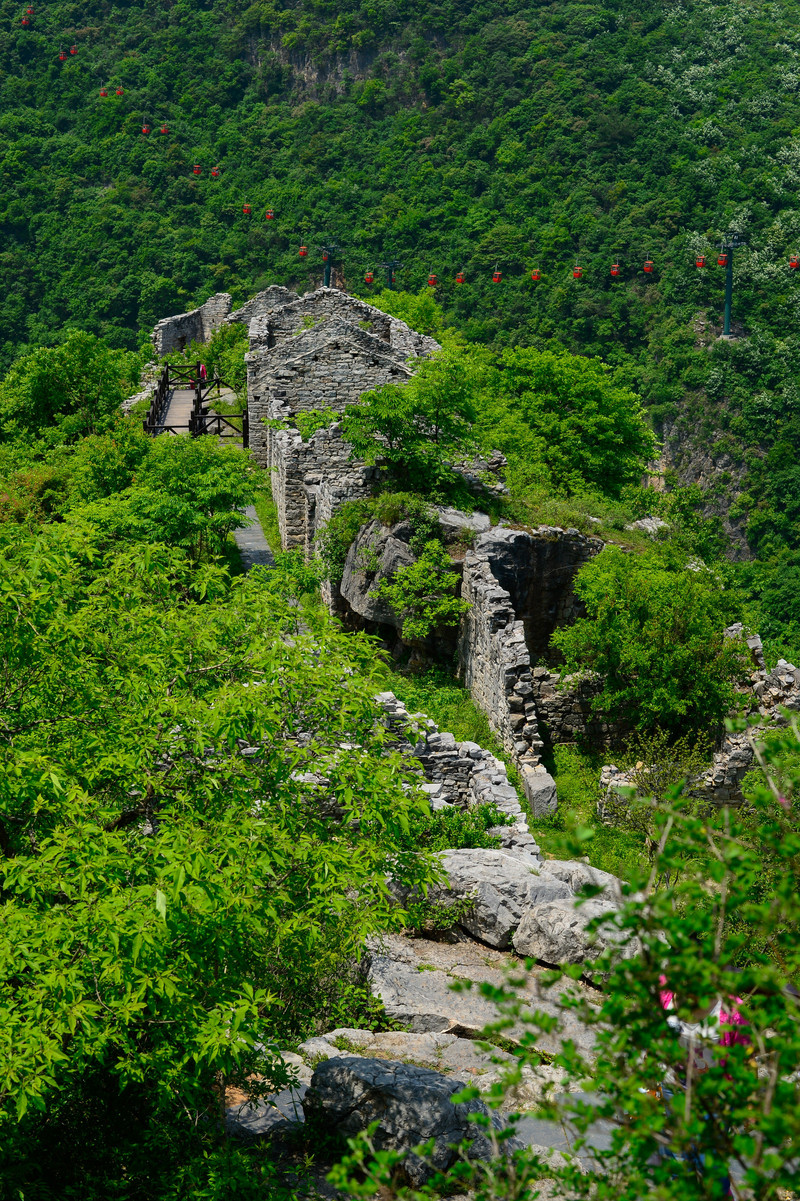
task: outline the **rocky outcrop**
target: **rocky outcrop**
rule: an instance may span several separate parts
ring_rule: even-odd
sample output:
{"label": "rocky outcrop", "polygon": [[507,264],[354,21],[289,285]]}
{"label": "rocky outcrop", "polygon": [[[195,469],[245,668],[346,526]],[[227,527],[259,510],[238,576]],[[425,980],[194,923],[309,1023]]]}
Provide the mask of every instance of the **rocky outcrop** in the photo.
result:
{"label": "rocky outcrop", "polygon": [[430,899],[441,897],[450,902],[454,898],[473,901],[470,911],[458,919],[460,927],[489,945],[500,948],[508,947],[526,911],[532,906],[558,899],[571,898],[570,889],[565,883],[549,875],[544,868],[534,874],[531,863],[507,851],[479,848],[445,851],[438,857],[450,883],[448,888],[432,889],[429,894]]}
{"label": "rocky outcrop", "polygon": [[157,323],[152,332],[151,337],[156,355],[160,357],[174,351],[182,351],[193,342],[202,343],[208,342],[213,334],[224,322],[231,310],[232,298],[228,293],[217,293],[206,301],[203,305],[189,312],[164,318]]}
{"label": "rocky outcrop", "polygon": [[[419,1033],[440,1032],[476,1038],[485,1026],[503,1018],[501,1007],[476,987],[484,983],[501,989],[508,986],[509,971],[519,976],[520,962],[502,951],[468,940],[450,944],[387,934],[371,949],[369,979],[374,995],[381,1000],[388,1018],[407,1030]],[[563,1040],[572,1040],[582,1053],[591,1054],[595,1038],[593,1030],[585,1025],[561,999],[565,986],[544,986],[535,969],[513,988],[524,1014],[537,1011],[557,1020],[561,1029],[537,1033],[536,1046],[549,1056],[560,1052]],[[503,1032],[510,1039],[520,1039],[525,1032],[524,1021],[519,1021]],[[566,988],[590,1000],[586,991],[577,983]],[[464,987],[465,981],[474,984],[474,988]],[[453,985],[461,982],[461,987],[454,991]]]}
{"label": "rocky outcrop", "polygon": [[[615,913],[616,907],[610,900],[598,899],[583,901],[578,907],[573,899],[567,898],[535,905],[526,911],[513,938],[513,946],[517,953],[550,964],[582,964],[614,948],[622,959],[632,958],[642,950],[638,940],[624,937],[613,923],[601,921]],[[593,923],[597,923],[598,929],[588,929]]]}
{"label": "rocky outcrop", "polygon": [[[445,1172],[459,1155],[454,1145],[470,1139],[467,1155],[469,1159],[490,1159],[493,1155],[492,1142],[480,1127],[469,1121],[469,1114],[490,1115],[485,1103],[477,1099],[454,1104],[452,1097],[464,1087],[459,1082],[431,1069],[398,1061],[351,1057],[326,1060],[317,1067],[303,1102],[306,1120],[327,1133],[337,1133],[343,1137],[353,1137],[366,1130],[372,1122],[379,1123],[371,1138],[376,1151],[390,1150],[406,1152],[402,1164],[408,1183],[420,1187],[436,1172]],[[422,1159],[413,1149],[430,1140],[434,1144]]]}

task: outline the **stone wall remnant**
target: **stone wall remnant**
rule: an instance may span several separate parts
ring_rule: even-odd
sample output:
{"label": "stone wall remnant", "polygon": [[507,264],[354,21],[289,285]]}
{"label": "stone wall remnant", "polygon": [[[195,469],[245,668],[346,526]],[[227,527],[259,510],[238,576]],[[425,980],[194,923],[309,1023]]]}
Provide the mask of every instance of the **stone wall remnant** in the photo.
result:
{"label": "stone wall remnant", "polygon": [[544,744],[541,736],[532,661],[548,652],[550,638],[556,626],[573,619],[581,611],[571,586],[576,572],[604,546],[601,540],[553,527],[525,530],[496,527],[478,536],[473,547],[465,556],[462,596],[471,605],[462,628],[459,655],[463,677],[477,705],[487,714],[491,726],[520,769],[531,809],[538,817],[556,808],[555,783],[540,761]]}
{"label": "stone wall remnant", "polygon": [[224,322],[231,310],[232,298],[228,293],[218,293],[211,297],[201,306],[189,312],[164,318],[157,323],[152,332],[151,337],[156,354],[159,358],[173,351],[182,351],[192,342],[204,343],[209,341],[212,335]]}
{"label": "stone wall remnant", "polygon": [[[768,727],[778,727],[787,725],[786,711],[800,711],[800,670],[781,658],[773,669],[758,668],[750,675],[750,687],[739,694],[744,707],[758,713],[762,720],[758,727],[727,734],[718,750],[714,753],[710,768],[689,782],[688,793],[717,805],[740,805],[743,801],[742,782],[756,762],[754,745]],[[619,790],[632,787],[631,775],[612,764],[607,764],[601,770],[598,814],[601,820],[609,820],[614,809],[626,800]],[[761,640],[757,635],[744,635],[741,625],[726,630],[726,636],[744,636],[755,662],[764,661]]]}
{"label": "stone wall remnant", "polygon": [[335,288],[322,288],[282,304],[275,290],[256,307],[249,326],[248,379],[248,407],[251,451],[256,461],[270,471],[283,548],[302,547],[311,555],[314,535],[346,501],[371,495],[377,470],[351,458],[351,447],[342,439],[340,424],[333,420],[304,442],[294,422],[295,415],[312,410],[341,415],[348,404],[356,403],[365,392],[382,385],[406,383],[412,372],[410,360],[437,350],[438,344],[395,318]]}
{"label": "stone wall remnant", "polygon": [[513,824],[495,828],[492,832],[498,836],[503,848],[521,855],[533,865],[542,864],[541,853],[530,831],[515,788],[509,782],[505,765],[488,750],[472,742],[458,742],[452,733],[439,731],[435,723],[423,714],[411,714],[392,692],[383,692],[375,698],[384,710],[386,723],[395,736],[398,749],[417,758],[428,782],[422,788],[428,793],[433,810],[454,806],[463,809],[479,804],[492,804],[513,820]]}

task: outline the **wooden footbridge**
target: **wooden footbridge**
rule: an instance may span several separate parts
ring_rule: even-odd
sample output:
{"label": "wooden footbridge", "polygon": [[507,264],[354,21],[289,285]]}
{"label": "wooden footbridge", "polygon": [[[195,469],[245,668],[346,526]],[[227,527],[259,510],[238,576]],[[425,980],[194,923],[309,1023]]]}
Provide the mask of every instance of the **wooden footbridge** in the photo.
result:
{"label": "wooden footbridge", "polygon": [[249,444],[249,430],[247,409],[239,416],[227,416],[213,411],[212,400],[229,401],[235,399],[235,392],[217,376],[203,381],[198,363],[190,366],[165,365],[158,380],[143,426],[145,432],[153,436],[163,434],[197,436],[210,435],[240,439],[246,449]]}

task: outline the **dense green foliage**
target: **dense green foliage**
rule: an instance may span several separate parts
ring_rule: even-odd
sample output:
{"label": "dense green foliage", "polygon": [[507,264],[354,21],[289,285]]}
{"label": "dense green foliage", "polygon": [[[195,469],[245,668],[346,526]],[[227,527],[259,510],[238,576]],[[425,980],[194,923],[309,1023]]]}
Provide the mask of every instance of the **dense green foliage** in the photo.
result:
{"label": "dense green foliage", "polygon": [[[766,769],[745,810],[723,808],[697,817],[674,788],[657,811],[655,861],[624,890],[624,907],[604,923],[616,934],[617,945],[597,955],[594,967],[604,986],[590,997],[573,991],[566,1008],[596,1030],[594,1056],[583,1056],[568,1037],[555,1061],[579,1093],[571,1098],[562,1084],[552,1090],[552,1111],[582,1134],[603,1118],[601,1144],[555,1163],[537,1148],[516,1150],[489,1165],[463,1158],[414,1197],[446,1197],[456,1186],[484,1201],[511,1201],[536,1192],[540,1178],[555,1177],[554,1195],[610,1201],[639,1201],[643,1197],[710,1201],[727,1195],[726,1182],[731,1166],[738,1171],[737,1190],[763,1201],[796,1192],[799,1182],[800,1112],[796,1066],[800,1049],[796,989],[800,920],[796,883],[798,868],[798,732],[790,728],[764,751]],[[543,1014],[530,1015],[526,994],[506,989],[506,1018],[491,1029],[494,1036],[521,1021],[527,1028],[516,1045],[517,1065],[494,1091],[493,1104],[508,1110],[514,1104],[507,1091],[520,1081],[519,1067],[539,1068],[538,1036],[554,1033],[555,1020]],[[380,1183],[390,1195],[411,1196],[398,1187],[397,1153],[375,1154],[363,1139],[336,1180],[358,1196],[372,1196]],[[668,1025],[661,997],[665,988],[674,994],[673,1017],[694,1026],[693,1047]],[[582,968],[554,974],[567,986]],[[486,983],[480,990],[497,1001],[499,990]],[[734,1040],[736,1009],[745,1025]],[[619,945],[637,953],[621,960]],[[771,887],[762,889],[766,864]],[[592,1080],[591,1098],[584,1092],[587,1078]],[[462,1098],[477,1096],[477,1089],[466,1089]],[[709,1048],[703,1064],[698,1046]]]}
{"label": "dense green foliage", "polygon": [[460,579],[458,573],[451,570],[452,565],[446,550],[437,539],[425,544],[415,562],[398,568],[391,579],[382,579],[372,592],[387,602],[400,619],[403,639],[411,641],[424,639],[447,627],[457,626],[468,607],[468,603],[456,595]]}
{"label": "dense green foliage", "polygon": [[608,546],[581,569],[576,578],[574,590],[585,606],[588,615],[556,631],[551,641],[565,655],[567,671],[588,670],[598,673],[599,689],[594,705],[613,719],[647,732],[659,727],[673,734],[699,734],[722,722],[734,704],[733,684],[745,668],[742,653],[736,641],[723,638],[727,600],[713,571],[697,564],[673,571],[654,554],[633,556]]}

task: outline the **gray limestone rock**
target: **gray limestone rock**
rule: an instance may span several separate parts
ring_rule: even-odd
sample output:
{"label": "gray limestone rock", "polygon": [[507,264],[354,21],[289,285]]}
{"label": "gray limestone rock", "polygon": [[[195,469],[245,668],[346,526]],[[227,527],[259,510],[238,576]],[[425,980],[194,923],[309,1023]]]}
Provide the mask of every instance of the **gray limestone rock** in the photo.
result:
{"label": "gray limestone rock", "polygon": [[503,850],[478,848],[446,851],[440,855],[441,862],[448,876],[451,893],[460,898],[475,897],[474,903],[469,913],[459,919],[459,925],[477,938],[499,948],[507,947],[524,911],[530,904],[570,895],[567,885],[545,873],[533,875],[531,861]]}
{"label": "gray limestone rock", "polygon": [[[501,987],[508,984],[507,970],[519,972],[519,961],[494,949],[469,942],[450,945],[388,935],[382,947],[371,953],[369,979],[373,994],[380,999],[389,1018],[408,1030],[418,1033],[447,1033],[476,1038],[486,1025],[499,1021],[502,1015],[496,1004],[481,994],[477,987],[464,987],[464,981]],[[544,989],[534,971],[526,977],[525,985],[516,990],[524,1012],[538,1011],[559,1019],[562,1032],[538,1033],[535,1045],[548,1054],[557,1054],[561,1049],[561,1037],[571,1039],[583,1054],[591,1055],[594,1044],[594,1032],[581,1023],[570,1009],[560,1005],[561,985]],[[511,1039],[520,1038],[526,1029],[520,1021],[505,1034]]]}
{"label": "gray limestone rock", "polygon": [[400,567],[412,564],[416,560],[408,544],[393,535],[392,531],[377,521],[373,521],[362,528],[348,551],[340,588],[341,595],[353,611],[366,621],[390,624],[400,627],[401,621],[388,604],[374,594],[376,587],[382,580],[391,578]]}
{"label": "gray limestone rock", "polygon": [[610,926],[604,926],[590,934],[587,928],[591,921],[613,912],[614,907],[606,900],[598,898],[578,905],[570,898],[534,906],[525,913],[514,936],[514,948],[518,953],[553,965],[562,963],[577,964],[597,956],[613,945],[618,945],[620,958],[631,958],[639,951],[638,941],[624,942],[619,932]]}
{"label": "gray limestone rock", "polygon": [[534,818],[538,818],[552,815],[556,811],[558,806],[556,782],[550,774],[543,770],[538,770],[523,762],[521,772],[525,794]]}
{"label": "gray limestone rock", "polygon": [[601,896],[606,899],[617,902],[621,899],[622,881],[617,877],[581,861],[546,860],[542,865],[542,870],[567,884],[571,893],[577,894],[586,886],[602,889]]}
{"label": "gray limestone rock", "polygon": [[491,520],[487,514],[476,511],[470,514],[464,512],[448,506],[437,506],[436,510],[443,536],[445,541],[455,541],[467,534],[484,532],[491,528]]}
{"label": "gray limestone rock", "polygon": [[[303,1102],[307,1120],[351,1138],[366,1130],[370,1123],[380,1122],[372,1139],[377,1150],[394,1150],[407,1152],[402,1166],[411,1185],[421,1186],[437,1171],[445,1171],[458,1156],[452,1145],[471,1138],[470,1158],[490,1159],[492,1155],[491,1141],[468,1118],[469,1114],[489,1114],[485,1104],[478,1099],[455,1105],[451,1097],[462,1088],[461,1083],[429,1069],[391,1060],[353,1057],[328,1059],[317,1067]],[[432,1138],[433,1150],[423,1159],[412,1149]]]}

